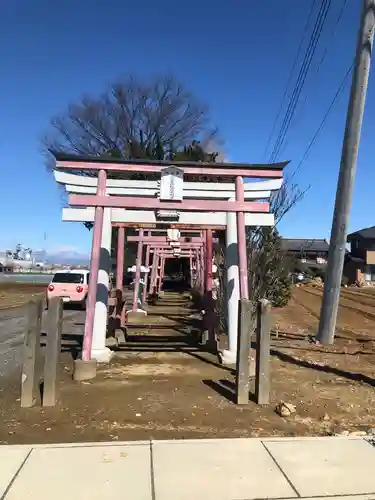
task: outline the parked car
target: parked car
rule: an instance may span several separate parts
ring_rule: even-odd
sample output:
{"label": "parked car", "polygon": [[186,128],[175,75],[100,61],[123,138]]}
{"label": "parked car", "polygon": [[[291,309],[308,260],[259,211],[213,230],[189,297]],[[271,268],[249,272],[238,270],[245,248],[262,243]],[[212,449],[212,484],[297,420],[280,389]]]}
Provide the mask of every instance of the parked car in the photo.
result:
{"label": "parked car", "polygon": [[292,273],[291,277],[292,279],[292,283],[302,283],[306,281],[307,280],[307,276],[304,273],[300,272],[295,272],[297,273]]}
{"label": "parked car", "polygon": [[90,274],[88,270],[77,270],[63,271],[56,272],[47,288],[47,308],[50,299],[54,297],[61,297],[64,303],[80,305],[84,310],[86,307],[86,301],[88,292],[89,278]]}

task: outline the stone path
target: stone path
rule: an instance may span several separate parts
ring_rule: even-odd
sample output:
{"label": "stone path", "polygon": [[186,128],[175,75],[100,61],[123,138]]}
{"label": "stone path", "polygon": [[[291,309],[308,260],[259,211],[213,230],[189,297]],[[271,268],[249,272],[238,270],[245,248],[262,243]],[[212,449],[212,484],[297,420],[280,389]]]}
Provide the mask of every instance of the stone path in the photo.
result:
{"label": "stone path", "polygon": [[357,437],[349,438],[333,437],[329,438],[232,439],[156,441],[42,445],[38,446],[4,446],[0,448],[0,498],[7,500],[53,500],[67,499],[114,500],[128,498],[134,500],[223,500],[288,499],[301,498],[305,500],[329,499],[334,500],[375,500],[375,447],[369,440]]}

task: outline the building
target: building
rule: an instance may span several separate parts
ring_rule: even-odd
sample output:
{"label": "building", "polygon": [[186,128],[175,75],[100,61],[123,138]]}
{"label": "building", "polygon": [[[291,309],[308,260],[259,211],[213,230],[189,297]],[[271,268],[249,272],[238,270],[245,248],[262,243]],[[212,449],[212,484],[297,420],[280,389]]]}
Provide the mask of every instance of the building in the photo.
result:
{"label": "building", "polygon": [[302,263],[323,265],[327,263],[329,244],[326,239],[305,239],[295,238],[291,239],[287,238],[282,238],[282,249],[289,255]]}
{"label": "building", "polygon": [[45,264],[45,251],[35,251],[28,247],[24,247],[19,243],[14,250],[8,250],[0,252],[0,272],[28,272],[44,268]]}
{"label": "building", "polygon": [[358,283],[364,282],[371,283],[375,282],[375,226],[362,229],[348,235],[347,237],[347,241],[350,245],[350,254],[346,256],[344,267],[344,275],[348,282],[348,284],[357,282]]}

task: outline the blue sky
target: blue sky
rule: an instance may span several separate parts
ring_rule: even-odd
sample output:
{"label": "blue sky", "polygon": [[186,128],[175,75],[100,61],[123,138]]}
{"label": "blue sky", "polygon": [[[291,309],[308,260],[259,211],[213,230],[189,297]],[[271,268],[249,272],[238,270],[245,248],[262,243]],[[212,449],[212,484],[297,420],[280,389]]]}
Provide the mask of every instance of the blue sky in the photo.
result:
{"label": "blue sky", "polygon": [[[47,232],[47,247],[52,250],[64,249],[87,252],[91,236],[80,224],[61,223],[61,198],[52,176],[45,171],[38,138],[47,130],[50,118],[85,93],[99,94],[110,81],[129,73],[144,76],[171,73],[187,85],[199,98],[210,106],[213,120],[219,127],[226,154],[233,161],[254,163],[264,161],[264,151],[301,36],[311,0],[236,0],[175,2],[170,0],[131,2],[120,0],[51,0],[14,0],[2,2],[0,9],[0,107],[1,111],[0,132],[2,194],[0,200],[1,218],[0,249],[20,242],[33,247],[42,247]],[[326,111],[354,55],[361,0],[349,0],[334,37],[329,34],[344,0],[332,0],[332,6],[302,98],[307,103],[298,108],[287,137],[280,159],[292,160],[290,171],[297,165]],[[280,225],[281,234],[291,237],[329,237],[349,89],[350,79],[297,177],[301,188],[312,185],[304,199]],[[355,230],[375,223],[369,203],[373,198],[375,175],[373,163],[375,93],[373,73],[370,82],[359,159],[350,229]],[[328,43],[327,55],[318,74],[315,69]]]}

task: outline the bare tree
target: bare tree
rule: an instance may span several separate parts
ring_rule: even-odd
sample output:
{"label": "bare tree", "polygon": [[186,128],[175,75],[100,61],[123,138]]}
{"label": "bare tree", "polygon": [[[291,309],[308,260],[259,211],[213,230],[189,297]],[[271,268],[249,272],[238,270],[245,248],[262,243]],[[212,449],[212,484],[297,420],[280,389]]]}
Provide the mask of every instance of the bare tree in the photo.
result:
{"label": "bare tree", "polygon": [[284,306],[288,301],[291,295],[291,282],[289,277],[290,271],[290,260],[282,248],[282,240],[278,233],[276,226],[280,221],[302,198],[307,190],[301,191],[296,184],[291,184],[286,178],[281,188],[272,196],[270,202],[270,212],[274,214],[275,218],[275,227],[264,227],[250,228],[247,232],[247,251],[248,263],[249,297],[255,304],[259,298],[266,298],[270,300],[274,306]]}
{"label": "bare tree", "polygon": [[[149,82],[133,77],[129,77],[116,81],[100,96],[86,96],[76,103],[70,105],[64,113],[51,119],[50,129],[42,141],[45,151],[51,150],[83,155],[99,156],[110,153],[114,156],[129,158],[168,159],[174,152],[179,151],[197,139],[204,145],[210,143],[217,132],[211,125],[207,107],[198,100],[179,82],[170,76],[152,78]],[[47,162],[47,167],[52,165]]]}
{"label": "bare tree", "polygon": [[[275,217],[275,227],[255,227],[247,229],[247,252],[248,266],[249,298],[255,306],[259,298],[268,298],[276,306],[284,306],[290,298],[291,291],[289,275],[290,265],[289,257],[285,253],[281,247],[281,239],[277,232],[276,225],[302,198],[307,190],[301,191],[296,184],[292,184],[286,179],[278,192],[273,195],[270,201],[270,211]],[[218,294],[216,309],[221,333],[227,331],[227,308],[225,262],[224,240],[216,247],[215,256],[215,263],[219,266],[219,262],[222,266],[218,275],[219,281]]]}

